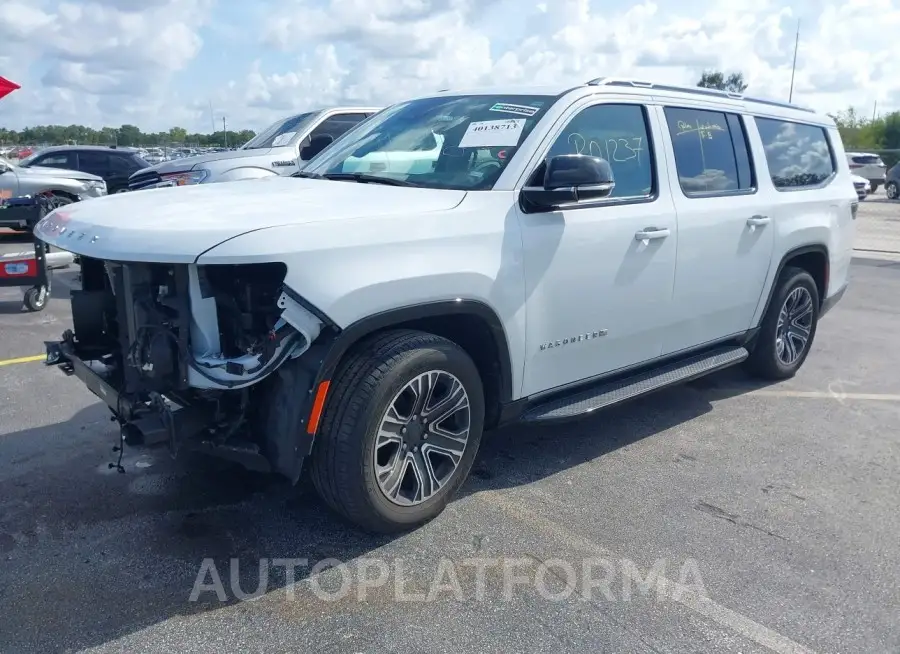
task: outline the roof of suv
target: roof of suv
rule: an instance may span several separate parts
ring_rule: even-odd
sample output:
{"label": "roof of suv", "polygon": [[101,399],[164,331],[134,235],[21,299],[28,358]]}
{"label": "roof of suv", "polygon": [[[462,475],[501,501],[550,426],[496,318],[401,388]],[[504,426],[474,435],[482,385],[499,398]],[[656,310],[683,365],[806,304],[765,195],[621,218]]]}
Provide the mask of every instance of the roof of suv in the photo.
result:
{"label": "roof of suv", "polygon": [[600,77],[576,86],[504,86],[461,89],[443,89],[435,94],[424,95],[420,97],[431,97],[445,93],[478,95],[499,94],[525,94],[561,96],[570,93],[586,96],[601,93],[626,93],[641,96],[659,97],[657,96],[680,97],[694,100],[705,98],[718,104],[731,105],[736,109],[797,119],[818,124],[833,126],[835,122],[831,118],[814,110],[791,103],[770,99],[745,96],[745,94],[693,86],[681,86],[628,78],[612,77]]}

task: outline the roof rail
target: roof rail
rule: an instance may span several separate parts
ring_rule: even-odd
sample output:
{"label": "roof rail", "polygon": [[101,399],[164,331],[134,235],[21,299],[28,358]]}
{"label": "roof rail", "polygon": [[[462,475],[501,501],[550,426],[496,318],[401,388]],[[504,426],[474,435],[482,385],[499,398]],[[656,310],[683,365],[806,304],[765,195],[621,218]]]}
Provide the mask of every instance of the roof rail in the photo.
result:
{"label": "roof rail", "polygon": [[651,89],[661,91],[671,91],[725,98],[735,100],[740,100],[773,106],[795,109],[815,114],[814,110],[786,102],[744,96],[742,93],[702,87],[695,87],[661,84],[657,84],[648,81],[613,77],[600,77],[587,82],[587,85],[596,86],[626,86]]}

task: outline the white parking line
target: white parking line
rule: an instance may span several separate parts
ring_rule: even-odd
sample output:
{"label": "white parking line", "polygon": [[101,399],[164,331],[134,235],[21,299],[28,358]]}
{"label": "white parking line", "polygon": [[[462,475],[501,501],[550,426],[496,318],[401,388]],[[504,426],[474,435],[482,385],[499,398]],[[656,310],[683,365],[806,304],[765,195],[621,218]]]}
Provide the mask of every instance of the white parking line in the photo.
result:
{"label": "white parking line", "polygon": [[[670,597],[692,611],[714,622],[779,654],[815,654],[812,650],[764,626],[741,614],[697,593],[694,589],[674,582],[663,576],[659,576],[656,581],[663,586],[666,597]],[[484,491],[477,494],[477,498],[517,520],[556,540],[575,546],[594,555],[614,560],[624,558],[595,543],[559,524],[527,509],[522,503],[512,502],[496,491]],[[640,583],[645,581],[624,570],[634,582]]]}
{"label": "white parking line", "polygon": [[753,395],[769,397],[801,398],[810,399],[830,399],[838,401],[847,400],[874,401],[891,402],[900,402],[900,394],[851,393],[844,392],[820,391],[804,391],[784,390],[759,389],[745,391],[742,395]]}

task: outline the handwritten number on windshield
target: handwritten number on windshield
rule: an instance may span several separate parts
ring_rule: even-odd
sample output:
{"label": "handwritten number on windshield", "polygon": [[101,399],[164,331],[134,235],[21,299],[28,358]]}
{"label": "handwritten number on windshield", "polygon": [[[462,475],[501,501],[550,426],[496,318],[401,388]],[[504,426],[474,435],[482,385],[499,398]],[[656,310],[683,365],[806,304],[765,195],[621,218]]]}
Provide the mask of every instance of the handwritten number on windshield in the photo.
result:
{"label": "handwritten number on windshield", "polygon": [[586,154],[603,158],[611,162],[624,162],[636,160],[638,165],[641,165],[642,137],[620,138],[615,139],[597,140],[592,139],[588,141],[582,134],[573,132],[568,137],[568,142],[573,148],[575,154]]}

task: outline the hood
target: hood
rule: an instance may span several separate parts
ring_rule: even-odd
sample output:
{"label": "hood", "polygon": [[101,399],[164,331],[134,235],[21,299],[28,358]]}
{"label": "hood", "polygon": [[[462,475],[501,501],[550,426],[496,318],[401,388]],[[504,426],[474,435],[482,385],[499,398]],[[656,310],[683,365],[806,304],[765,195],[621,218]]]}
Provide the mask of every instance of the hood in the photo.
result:
{"label": "hood", "polygon": [[135,175],[152,170],[161,174],[191,170],[200,165],[223,160],[230,160],[253,157],[264,157],[281,152],[290,152],[289,158],[294,158],[293,149],[289,148],[260,148],[262,149],[239,150],[211,153],[165,161],[139,171]]}
{"label": "hood", "polygon": [[286,225],[370,217],[444,211],[455,208],[467,194],[463,191],[415,188],[273,176],[267,178],[218,184],[152,189],[134,193],[115,194],[55,209],[36,225],[34,233],[46,243],[77,254],[101,259],[174,263],[192,263],[204,252],[228,239],[253,231]]}
{"label": "hood", "polygon": [[49,167],[33,166],[29,167],[17,167],[17,175],[25,176],[65,178],[86,181],[103,181],[102,177],[88,173],[79,171]]}

